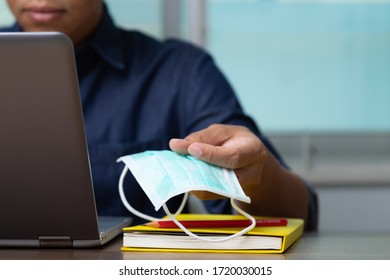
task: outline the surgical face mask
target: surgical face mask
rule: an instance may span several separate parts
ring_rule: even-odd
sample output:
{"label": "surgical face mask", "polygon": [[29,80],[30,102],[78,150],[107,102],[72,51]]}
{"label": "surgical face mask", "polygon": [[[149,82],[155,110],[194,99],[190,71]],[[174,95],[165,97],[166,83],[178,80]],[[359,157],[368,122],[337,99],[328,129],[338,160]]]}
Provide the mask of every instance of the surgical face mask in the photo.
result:
{"label": "surgical face mask", "polygon": [[[180,155],[171,151],[146,151],[146,152],[124,156],[118,159],[118,162],[122,161],[125,165],[119,181],[119,191],[122,202],[129,211],[138,216],[144,219],[152,221],[160,220],[160,218],[151,217],[136,210],[129,204],[124,194],[123,184],[126,173],[130,170],[139,184],[154,206],[157,212],[162,206],[166,213],[178,227],[182,229],[185,233],[193,237],[204,241],[217,242],[225,241],[244,234],[254,228],[256,223],[254,218],[250,215],[242,210],[235,204],[234,200],[250,203],[250,198],[245,195],[233,170],[230,170],[206,163],[189,155]],[[251,225],[236,234],[226,237],[217,239],[201,237],[187,230],[175,217],[183,210],[190,191],[206,191],[218,194],[230,198],[232,206],[237,212],[245,216],[252,221]],[[179,208],[173,216],[165,204],[169,199],[180,194],[184,194],[183,200]]]}

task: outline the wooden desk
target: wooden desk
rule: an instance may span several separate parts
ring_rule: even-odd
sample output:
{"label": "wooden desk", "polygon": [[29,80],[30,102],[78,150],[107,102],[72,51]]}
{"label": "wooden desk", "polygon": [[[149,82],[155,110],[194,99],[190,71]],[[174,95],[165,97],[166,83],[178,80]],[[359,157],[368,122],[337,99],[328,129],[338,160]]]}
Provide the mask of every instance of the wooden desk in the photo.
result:
{"label": "wooden desk", "polygon": [[271,260],[275,259],[322,260],[349,260],[360,259],[364,260],[373,259],[377,259],[390,260],[390,232],[382,233],[347,233],[322,232],[318,233],[311,233],[305,234],[283,254],[210,254],[198,253],[194,254],[170,253],[137,253],[121,252],[120,249],[122,242],[122,238],[120,237],[102,248],[88,249],[18,249],[0,248],[0,259],[4,260],[33,259],[52,260],[50,259],[61,260],[73,259],[80,260],[120,260],[135,259],[139,260],[162,259],[183,259],[187,260],[194,259],[264,259]]}

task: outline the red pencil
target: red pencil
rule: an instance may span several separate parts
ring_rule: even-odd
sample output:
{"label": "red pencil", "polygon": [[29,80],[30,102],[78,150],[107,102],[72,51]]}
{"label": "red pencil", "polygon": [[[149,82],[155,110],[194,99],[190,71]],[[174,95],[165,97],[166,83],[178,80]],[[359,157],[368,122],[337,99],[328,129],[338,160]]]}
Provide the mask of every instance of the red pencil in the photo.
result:
{"label": "red pencil", "polygon": [[[179,220],[180,223],[187,228],[221,228],[242,227],[246,227],[251,225],[252,221],[248,220]],[[286,219],[261,219],[256,221],[256,227],[282,226],[286,226],[289,220]],[[162,220],[160,221],[156,221],[145,224],[150,227],[159,228],[179,228],[172,220]]]}

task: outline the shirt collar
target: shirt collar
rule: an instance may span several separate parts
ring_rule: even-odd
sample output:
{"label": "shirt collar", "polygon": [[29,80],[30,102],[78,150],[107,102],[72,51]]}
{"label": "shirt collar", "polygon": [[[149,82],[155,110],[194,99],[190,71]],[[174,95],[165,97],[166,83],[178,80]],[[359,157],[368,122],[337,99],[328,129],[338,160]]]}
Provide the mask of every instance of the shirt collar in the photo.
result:
{"label": "shirt collar", "polygon": [[[110,15],[106,6],[104,4],[104,10],[102,18],[96,30],[93,34],[91,38],[82,44],[81,48],[88,46],[88,45],[92,47],[101,58],[113,67],[121,70],[125,69],[125,59],[122,46],[123,42],[120,29],[116,27]],[[21,27],[17,22],[11,27],[11,31],[15,32],[19,32],[23,31]],[[76,45],[76,51],[78,48]]]}
{"label": "shirt collar", "polygon": [[92,47],[102,59],[112,66],[121,70],[125,68],[125,59],[122,46],[123,42],[120,29],[116,27],[110,15],[106,6],[104,6],[104,10],[103,15],[101,21],[96,30],[92,36],[86,44],[92,45]]}

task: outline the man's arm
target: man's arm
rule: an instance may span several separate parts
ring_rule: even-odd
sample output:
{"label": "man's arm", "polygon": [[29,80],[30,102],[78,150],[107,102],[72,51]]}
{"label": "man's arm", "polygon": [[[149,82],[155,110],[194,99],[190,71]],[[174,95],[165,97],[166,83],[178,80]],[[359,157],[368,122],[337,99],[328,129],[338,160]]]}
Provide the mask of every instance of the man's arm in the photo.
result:
{"label": "man's arm", "polygon": [[[253,215],[263,215],[293,217],[302,218],[307,220],[309,203],[309,197],[307,188],[304,181],[295,174],[281,165],[277,159],[272,155],[258,137],[245,127],[229,125],[212,125],[205,129],[191,134],[184,139],[171,139],[170,146],[172,150],[182,154],[189,154],[209,163],[234,170],[244,191],[251,199],[251,204],[239,203],[239,207]],[[196,195],[201,199],[213,199],[218,198],[217,195],[205,192],[197,192]]]}

